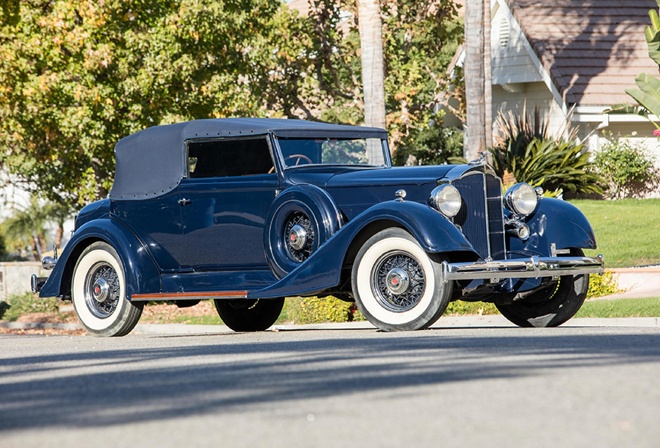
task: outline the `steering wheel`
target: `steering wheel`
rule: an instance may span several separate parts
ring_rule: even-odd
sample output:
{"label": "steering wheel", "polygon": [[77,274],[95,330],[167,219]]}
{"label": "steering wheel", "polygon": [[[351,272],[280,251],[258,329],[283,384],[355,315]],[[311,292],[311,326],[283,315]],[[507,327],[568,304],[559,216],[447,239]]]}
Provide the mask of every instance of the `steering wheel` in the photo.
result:
{"label": "steering wheel", "polygon": [[[288,156],[284,159],[285,165],[290,166],[297,166],[299,165],[301,161],[305,161],[305,164],[311,164],[313,163],[311,159],[305,155],[303,154],[293,154]],[[296,159],[296,163],[292,165],[290,165],[287,161],[295,159]]]}

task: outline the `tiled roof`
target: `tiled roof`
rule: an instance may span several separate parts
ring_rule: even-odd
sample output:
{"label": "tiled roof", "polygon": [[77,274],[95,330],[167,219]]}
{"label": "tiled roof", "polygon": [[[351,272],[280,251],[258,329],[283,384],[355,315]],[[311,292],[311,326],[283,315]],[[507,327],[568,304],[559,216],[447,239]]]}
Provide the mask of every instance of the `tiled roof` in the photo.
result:
{"label": "tiled roof", "polygon": [[654,0],[507,0],[510,8],[537,55],[550,74],[557,88],[569,105],[576,104],[583,106],[594,105],[600,106],[633,102],[625,92],[626,88],[635,86],[634,78],[640,73],[658,74],[658,67],[648,55],[643,28],[650,23],[648,10],[659,7]]}

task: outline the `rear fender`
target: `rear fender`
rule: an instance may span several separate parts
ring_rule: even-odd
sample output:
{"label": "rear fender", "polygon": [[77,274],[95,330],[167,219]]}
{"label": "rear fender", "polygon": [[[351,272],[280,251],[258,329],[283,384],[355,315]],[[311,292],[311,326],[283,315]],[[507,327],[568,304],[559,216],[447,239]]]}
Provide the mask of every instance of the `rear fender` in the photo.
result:
{"label": "rear fender", "polygon": [[60,255],[54,268],[40,292],[40,297],[71,297],[71,280],[76,263],[83,250],[95,241],[103,241],[111,245],[117,252],[122,262],[125,272],[127,293],[128,297],[137,293],[160,292],[160,274],[146,247],[126,226],[111,218],[103,218],[91,221],[80,227],[71,238]]}

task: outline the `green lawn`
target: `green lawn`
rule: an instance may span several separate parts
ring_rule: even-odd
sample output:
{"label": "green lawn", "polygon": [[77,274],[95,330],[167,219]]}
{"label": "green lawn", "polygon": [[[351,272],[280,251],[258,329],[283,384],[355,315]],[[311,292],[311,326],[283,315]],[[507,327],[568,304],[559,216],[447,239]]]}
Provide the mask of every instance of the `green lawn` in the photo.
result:
{"label": "green lawn", "polygon": [[656,317],[660,316],[660,298],[656,297],[654,298],[637,298],[604,300],[595,300],[587,301],[581,308],[576,315],[576,317],[603,318],[649,317]]}
{"label": "green lawn", "polygon": [[595,232],[599,249],[586,251],[588,255],[596,255],[601,252],[604,256],[607,268],[628,267],[646,265],[660,264],[660,199],[647,199],[643,200],[626,199],[615,201],[585,200],[574,200],[570,202],[575,205],[587,216]]}

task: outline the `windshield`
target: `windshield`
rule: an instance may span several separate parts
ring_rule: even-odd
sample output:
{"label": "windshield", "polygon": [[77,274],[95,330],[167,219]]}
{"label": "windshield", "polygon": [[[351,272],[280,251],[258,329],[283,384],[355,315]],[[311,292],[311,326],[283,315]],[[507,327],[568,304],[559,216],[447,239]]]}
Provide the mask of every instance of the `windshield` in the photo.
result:
{"label": "windshield", "polygon": [[278,140],[285,166],[290,167],[312,164],[353,165],[378,166],[385,166],[385,158],[384,153],[387,149],[386,141],[376,138],[354,138],[346,139],[336,138],[314,139],[303,139],[279,138]]}

